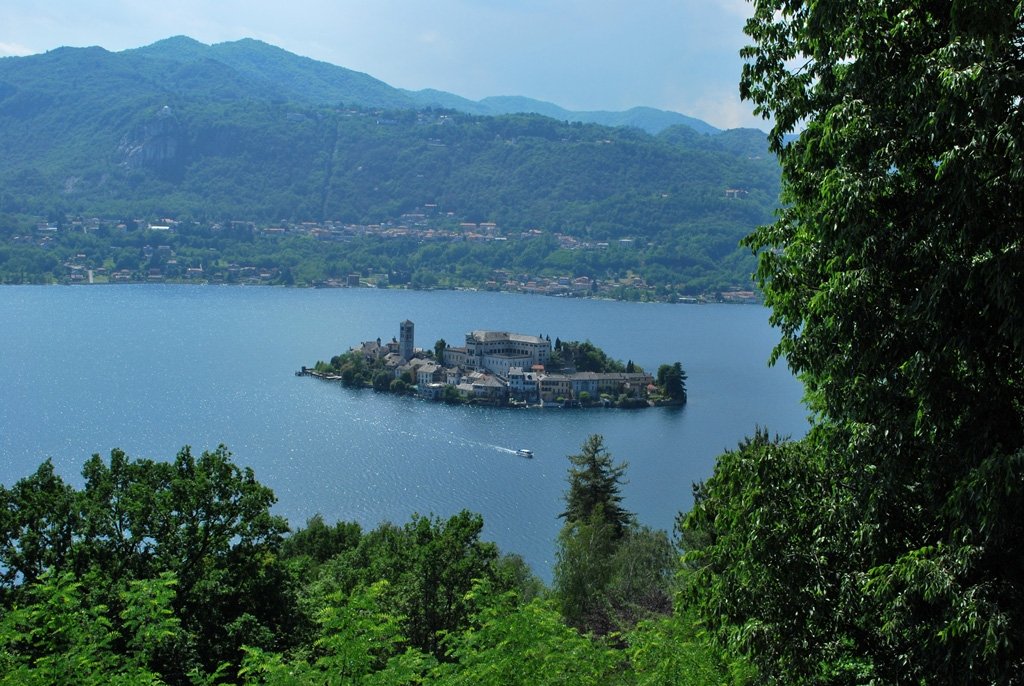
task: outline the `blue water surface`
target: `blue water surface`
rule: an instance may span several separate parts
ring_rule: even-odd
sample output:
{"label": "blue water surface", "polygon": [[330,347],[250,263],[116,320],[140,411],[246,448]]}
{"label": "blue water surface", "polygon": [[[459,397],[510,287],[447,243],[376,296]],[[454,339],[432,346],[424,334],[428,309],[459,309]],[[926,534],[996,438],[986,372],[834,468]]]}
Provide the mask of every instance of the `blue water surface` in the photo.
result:
{"label": "blue water surface", "polygon": [[[170,459],[187,443],[197,453],[223,443],[279,497],[276,509],[296,528],[317,512],[329,520],[356,520],[370,528],[383,521],[403,523],[415,512],[446,517],[466,508],[484,515],[486,536],[505,551],[522,554],[538,574],[550,579],[568,460],[590,434],[600,433],[614,458],[629,462],[624,504],[646,525],[670,530],[677,512],[691,507],[691,484],[711,475],[715,457],[761,426],[777,434],[800,436],[808,429],[799,385],[784,366],[769,367],[766,360],[779,335],[768,324],[768,312],[759,306],[643,304],[475,292],[148,285],[85,287],[0,287],[0,483],[11,485],[49,457],[64,477],[78,486],[83,460],[118,447],[133,457]],[[590,340],[612,356],[654,372],[661,363],[681,361],[688,375],[689,402],[686,407],[640,410],[515,410],[448,406],[352,389],[293,374],[298,368],[335,355],[362,340],[397,337],[400,320],[414,320],[417,346],[431,348],[439,337],[457,346],[471,329],[497,329],[570,340]],[[525,446],[536,453],[531,461],[509,451]]]}

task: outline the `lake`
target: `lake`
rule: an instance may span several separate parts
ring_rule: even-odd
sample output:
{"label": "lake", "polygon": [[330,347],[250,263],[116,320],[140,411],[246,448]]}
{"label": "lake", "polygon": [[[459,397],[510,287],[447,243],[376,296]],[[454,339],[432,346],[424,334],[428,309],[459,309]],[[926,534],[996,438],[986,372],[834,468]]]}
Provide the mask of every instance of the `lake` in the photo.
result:
{"label": "lake", "polygon": [[[801,387],[784,366],[766,366],[779,334],[768,325],[768,311],[759,306],[644,304],[477,292],[140,285],[80,287],[0,287],[0,483],[11,485],[49,456],[63,477],[79,486],[81,464],[92,454],[122,448],[132,457],[171,459],[187,443],[197,453],[223,443],[278,496],[277,510],[296,528],[317,512],[328,520],[357,520],[370,529],[382,520],[403,524],[413,512],[447,516],[466,508],[484,515],[486,537],[507,552],[520,553],[543,578],[550,579],[568,460],[590,434],[600,433],[615,459],[629,462],[623,502],[644,524],[670,530],[677,512],[691,507],[691,484],[711,475],[715,457],[761,426],[781,435],[803,436],[807,427]],[[626,410],[499,409],[449,406],[357,390],[293,373],[302,366],[328,359],[363,340],[396,338],[401,320],[414,321],[417,347],[430,348],[439,337],[456,346],[471,329],[491,329],[593,342],[613,357],[656,371],[659,364],[681,361],[688,375],[689,402],[685,407]],[[536,459],[519,458],[507,450],[532,448]]]}

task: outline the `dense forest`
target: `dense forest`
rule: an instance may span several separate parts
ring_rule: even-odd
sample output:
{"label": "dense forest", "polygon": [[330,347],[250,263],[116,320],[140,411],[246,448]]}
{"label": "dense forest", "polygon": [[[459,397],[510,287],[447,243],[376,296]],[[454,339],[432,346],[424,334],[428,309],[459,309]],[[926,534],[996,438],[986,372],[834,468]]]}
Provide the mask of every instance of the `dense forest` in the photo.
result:
{"label": "dense forest", "polygon": [[[769,218],[777,203],[780,173],[762,132],[745,129],[703,134],[681,123],[653,135],[637,128],[562,121],[534,114],[476,115],[448,109],[417,108],[380,82],[246,40],[205,51],[186,41],[173,41],[114,54],[98,48],[57,50],[41,55],[0,60],[0,269],[5,282],[66,281],[71,275],[66,264],[82,253],[94,268],[130,260],[124,251],[166,244],[194,268],[215,263],[274,267],[276,282],[311,283],[353,273],[385,273],[392,283],[409,283],[419,267],[426,285],[483,285],[498,265],[539,275],[615,279],[634,276],[690,293],[733,286],[748,289],[755,262],[739,240]],[[308,224],[408,229],[403,239],[381,243],[376,234],[347,236],[343,245],[324,245],[324,240],[258,240],[221,229],[241,224],[259,229]],[[449,242],[467,242],[464,224],[498,227],[475,245],[434,245],[422,235],[427,230],[455,231]],[[132,229],[170,224],[170,234],[142,238]],[[66,232],[90,234],[84,245]],[[542,238],[528,243],[516,240],[525,233]],[[126,226],[126,234],[101,230]]]}
{"label": "dense forest", "polygon": [[84,464],[82,489],[70,487],[45,461],[36,472],[0,492],[0,683],[9,684],[546,684],[728,683],[743,680],[750,670],[741,662],[725,661],[685,613],[672,613],[681,559],[667,533],[642,526],[626,508],[619,491],[628,466],[612,459],[600,436],[590,436],[570,460],[553,585],[549,589],[516,557],[481,539],[482,519],[468,511],[446,518],[415,516],[406,524],[383,523],[368,532],[354,522],[327,523],[317,516],[295,531],[270,511],[275,495],[248,470],[237,466],[224,446],[195,456],[186,446],[173,461],[133,460],[116,449],[106,461],[97,455]]}

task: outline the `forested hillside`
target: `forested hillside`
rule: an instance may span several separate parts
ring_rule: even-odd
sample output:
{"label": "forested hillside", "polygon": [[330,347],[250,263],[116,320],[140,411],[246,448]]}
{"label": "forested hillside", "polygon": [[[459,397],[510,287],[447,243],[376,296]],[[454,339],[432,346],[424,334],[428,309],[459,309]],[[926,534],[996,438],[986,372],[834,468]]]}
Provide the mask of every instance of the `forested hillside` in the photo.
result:
{"label": "forested hillside", "polygon": [[[670,279],[686,262],[704,277],[744,286],[754,265],[738,239],[769,218],[778,201],[778,171],[761,132],[733,131],[708,136],[681,125],[653,136],[637,129],[565,122],[534,115],[479,116],[407,105],[401,93],[365,75],[297,57],[253,40],[208,47],[183,38],[116,54],[97,48],[55,50],[39,56],[0,59],[0,233],[24,238],[41,221],[60,226],[74,218],[175,219],[209,224],[242,221],[265,225],[283,221],[402,225],[408,215],[432,214],[436,225],[489,222],[513,232],[532,230],[590,241],[631,239],[647,251],[617,276],[661,264]],[[569,273],[599,279],[606,274]]]}

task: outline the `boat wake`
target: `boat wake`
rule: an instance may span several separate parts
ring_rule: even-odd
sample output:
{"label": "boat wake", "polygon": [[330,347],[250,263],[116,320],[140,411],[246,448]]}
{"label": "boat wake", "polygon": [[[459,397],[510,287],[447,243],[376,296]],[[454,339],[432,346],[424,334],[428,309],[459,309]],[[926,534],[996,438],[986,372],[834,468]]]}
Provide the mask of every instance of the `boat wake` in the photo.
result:
{"label": "boat wake", "polygon": [[518,457],[532,458],[533,454],[531,450],[523,449],[513,449],[498,445],[463,438],[457,440],[461,445],[474,446],[487,449],[491,449],[499,453],[520,456]]}
{"label": "boat wake", "polygon": [[[387,432],[393,434],[397,434],[416,439],[426,438],[440,441],[450,445],[494,451],[503,454],[516,455],[522,457],[533,458],[532,450],[524,449],[515,449],[495,444],[471,439],[451,433],[429,429],[425,432],[387,426]],[[378,422],[351,416],[351,420],[377,424]]]}

